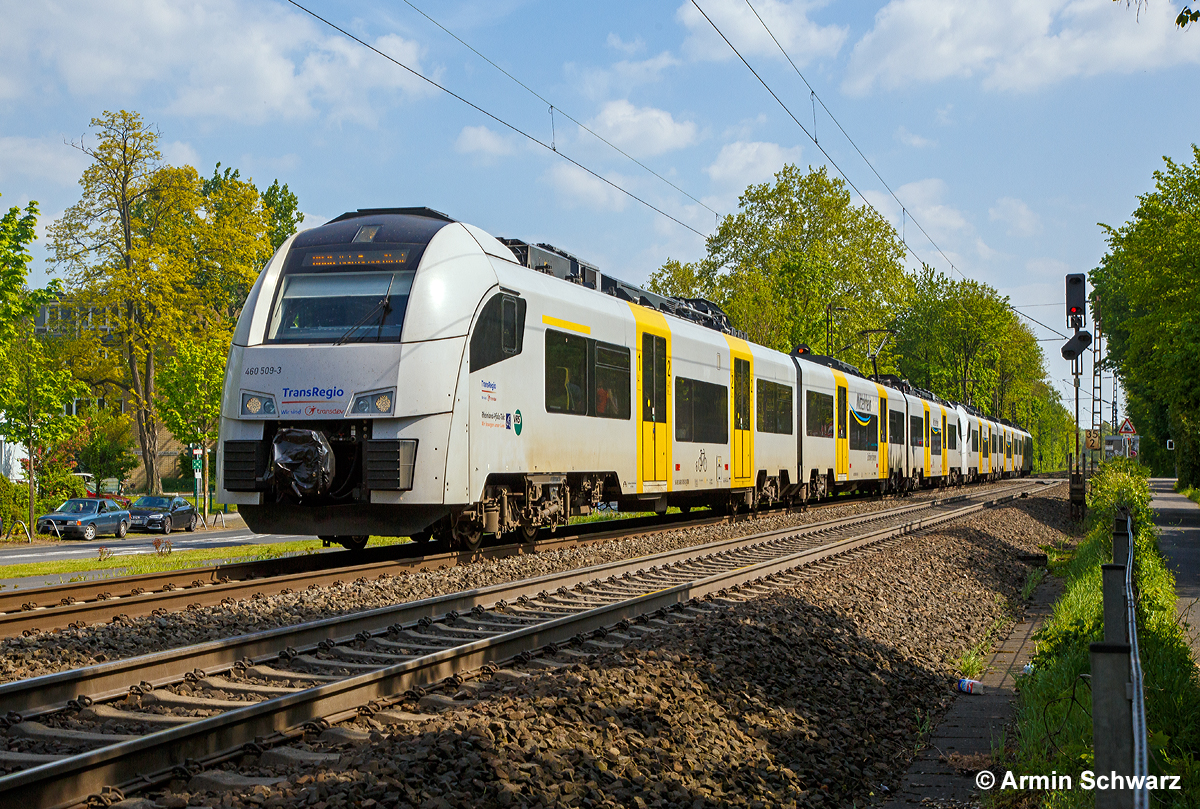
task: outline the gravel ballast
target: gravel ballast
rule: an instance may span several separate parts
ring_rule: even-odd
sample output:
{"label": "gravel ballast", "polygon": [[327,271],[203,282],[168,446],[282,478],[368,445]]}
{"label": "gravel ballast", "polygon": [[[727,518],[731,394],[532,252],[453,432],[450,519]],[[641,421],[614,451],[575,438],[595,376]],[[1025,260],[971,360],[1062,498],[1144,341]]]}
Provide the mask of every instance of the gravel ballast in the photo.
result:
{"label": "gravel ballast", "polygon": [[[454,807],[503,806],[861,806],[882,803],[895,790],[908,763],[952,698],[957,657],[996,625],[1019,614],[1022,586],[1032,568],[1017,557],[1069,538],[1064,486],[1038,496],[980,513],[931,533],[906,537],[871,554],[810,575],[795,585],[741,603],[713,602],[709,617],[667,628],[646,639],[578,663],[561,652],[562,668],[523,676],[497,676],[463,692],[475,703],[431,717],[389,725],[361,719],[342,730],[343,744],[322,743],[312,734],[296,747],[341,754],[337,765],[265,767],[251,755],[237,768],[241,775],[285,781],[219,792],[178,781],[167,794],[152,795],[159,806],[301,807],[384,806]],[[414,702],[399,707],[416,713],[423,708]]]}
{"label": "gravel ballast", "polygon": [[[235,603],[175,612],[166,615],[137,617],[116,622],[0,640],[0,682],[7,682],[199,643],[506,582],[514,581],[736,537],[896,507],[895,500],[838,504],[794,514],[772,515],[735,523],[681,529],[581,547],[478,562],[452,568],[325,587],[313,587],[300,592],[240,600]],[[901,503],[948,495],[926,492]]]}

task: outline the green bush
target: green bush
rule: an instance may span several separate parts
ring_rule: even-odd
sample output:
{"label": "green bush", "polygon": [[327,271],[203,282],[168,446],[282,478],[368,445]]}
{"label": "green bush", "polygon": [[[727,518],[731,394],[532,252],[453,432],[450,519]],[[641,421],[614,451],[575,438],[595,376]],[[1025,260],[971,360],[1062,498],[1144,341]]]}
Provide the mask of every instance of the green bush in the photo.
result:
{"label": "green bush", "polygon": [[[1026,775],[1047,775],[1053,770],[1072,775],[1078,786],[1078,773],[1094,765],[1089,682],[1081,677],[1090,671],[1089,643],[1103,639],[1101,565],[1111,560],[1113,523],[1119,506],[1129,507],[1135,526],[1135,579],[1138,590],[1137,621],[1152,758],[1151,773],[1181,775],[1182,792],[1156,792],[1157,805],[1181,807],[1200,806],[1200,769],[1195,752],[1200,749],[1200,680],[1176,617],[1175,581],[1158,550],[1145,468],[1123,458],[1104,464],[1091,481],[1088,502],[1088,530],[1070,559],[1055,564],[1053,572],[1066,578],[1066,590],[1039,635],[1033,675],[1021,680],[1014,769]],[[1077,789],[1044,793],[1044,807],[1092,806],[1093,793]]]}
{"label": "green bush", "polygon": [[13,530],[20,530],[16,525],[17,520],[27,521],[27,509],[23,510],[22,505],[28,501],[21,491],[22,487],[15,485],[5,475],[0,475],[0,518],[3,522],[3,530],[0,534],[0,538],[6,538],[12,535]]}

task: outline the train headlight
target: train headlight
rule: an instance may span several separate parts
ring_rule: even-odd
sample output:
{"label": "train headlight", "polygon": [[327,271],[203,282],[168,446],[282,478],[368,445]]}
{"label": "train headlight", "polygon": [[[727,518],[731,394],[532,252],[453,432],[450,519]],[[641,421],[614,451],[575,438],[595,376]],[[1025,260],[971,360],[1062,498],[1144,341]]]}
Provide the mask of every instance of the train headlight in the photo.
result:
{"label": "train headlight", "polygon": [[389,389],[355,394],[351,405],[346,416],[362,416],[389,415],[393,412],[395,400],[395,389]]}
{"label": "train headlight", "polygon": [[273,396],[251,392],[243,392],[241,396],[241,415],[247,417],[268,417],[275,416],[277,412]]}

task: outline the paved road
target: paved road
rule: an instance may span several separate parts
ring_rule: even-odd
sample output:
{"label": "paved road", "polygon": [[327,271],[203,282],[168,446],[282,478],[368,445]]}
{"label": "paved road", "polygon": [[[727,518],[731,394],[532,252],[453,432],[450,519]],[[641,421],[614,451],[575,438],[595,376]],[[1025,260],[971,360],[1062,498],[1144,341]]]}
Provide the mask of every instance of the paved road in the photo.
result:
{"label": "paved road", "polygon": [[1176,480],[1156,478],[1149,481],[1153,495],[1152,506],[1156,512],[1155,522],[1160,532],[1160,548],[1176,578],[1178,608],[1189,628],[1193,656],[1200,661],[1200,506],[1187,498],[1172,491]]}

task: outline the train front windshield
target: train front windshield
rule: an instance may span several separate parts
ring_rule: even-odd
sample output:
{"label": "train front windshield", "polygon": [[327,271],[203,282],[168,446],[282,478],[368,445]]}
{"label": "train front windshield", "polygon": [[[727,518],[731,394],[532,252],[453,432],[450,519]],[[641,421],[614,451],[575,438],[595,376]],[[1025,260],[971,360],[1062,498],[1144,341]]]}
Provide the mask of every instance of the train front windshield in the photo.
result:
{"label": "train front windshield", "polygon": [[284,276],[267,334],[267,343],[399,342],[414,273],[410,270],[391,271],[302,273]]}

